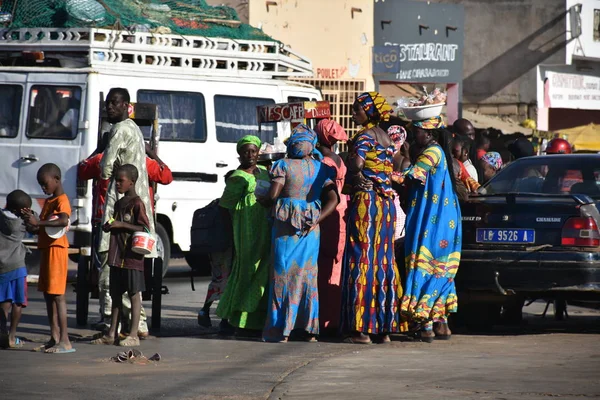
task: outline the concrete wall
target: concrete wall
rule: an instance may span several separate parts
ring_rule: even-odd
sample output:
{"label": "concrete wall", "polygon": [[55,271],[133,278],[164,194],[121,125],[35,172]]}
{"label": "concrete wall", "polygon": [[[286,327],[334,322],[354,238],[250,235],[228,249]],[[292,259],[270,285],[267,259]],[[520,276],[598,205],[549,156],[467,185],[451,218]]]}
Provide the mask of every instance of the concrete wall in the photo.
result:
{"label": "concrete wall", "polygon": [[[568,45],[566,51],[566,63],[571,64],[574,62],[585,60],[598,62],[600,59],[600,34],[598,24],[600,21],[600,1],[596,0],[567,0],[566,8],[568,9],[577,5],[581,6],[580,18],[581,24],[581,35],[575,40],[571,40]],[[571,19],[567,17],[567,38],[572,37]]]}
{"label": "concrete wall", "polygon": [[436,2],[462,4],[465,9],[465,34],[463,102],[466,109],[477,110],[485,114],[501,114],[522,117],[534,115],[536,98],[536,66],[541,63],[550,64],[561,64],[565,63],[566,29],[566,0],[438,0]]}
{"label": "concrete wall", "polygon": [[[295,50],[311,59],[316,79],[365,80],[367,89],[374,89],[373,77],[371,73],[371,54],[373,43],[373,0],[277,0],[275,5],[266,6],[266,0],[250,0],[249,6],[250,24],[262,28],[264,32],[289,45]],[[361,10],[352,12],[352,7]]]}

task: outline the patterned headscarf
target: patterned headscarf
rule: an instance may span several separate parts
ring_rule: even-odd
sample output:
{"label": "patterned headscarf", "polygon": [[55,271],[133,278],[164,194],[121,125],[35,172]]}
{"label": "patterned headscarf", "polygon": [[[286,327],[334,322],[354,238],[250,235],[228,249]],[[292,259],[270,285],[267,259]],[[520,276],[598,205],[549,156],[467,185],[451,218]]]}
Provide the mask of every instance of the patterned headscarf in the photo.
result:
{"label": "patterned headscarf", "polygon": [[319,121],[315,129],[318,136],[319,142],[327,146],[333,146],[336,142],[348,140],[348,136],[344,129],[340,124],[333,120],[326,119]]}
{"label": "patterned headscarf", "polygon": [[488,152],[480,159],[490,165],[496,171],[500,170],[503,166],[503,162],[501,156],[498,152]]}
{"label": "patterned headscarf", "polygon": [[259,150],[262,144],[261,140],[256,136],[252,135],[247,135],[243,137],[237,142],[237,147],[236,149],[238,153],[240,152],[242,147],[247,144],[252,144],[259,148]]}
{"label": "patterned headscarf", "polygon": [[407,132],[402,126],[398,125],[391,125],[387,130],[387,132],[394,144],[396,151],[399,151],[402,147],[407,137]]}
{"label": "patterned headscarf", "polygon": [[438,117],[434,117],[424,120],[416,121],[412,121],[412,126],[420,128],[426,130],[440,129],[445,128],[445,124],[443,119],[442,116],[436,116]]}
{"label": "patterned headscarf", "polygon": [[363,132],[376,126],[383,121],[388,121],[393,110],[393,109],[387,102],[383,96],[377,92],[365,92],[358,96],[356,100],[366,113],[368,119],[367,123],[363,125],[363,129],[358,133]]}
{"label": "patterned headscarf", "polygon": [[303,158],[308,155],[312,155],[319,160],[323,159],[322,154],[316,149],[317,139],[317,135],[311,128],[304,124],[299,124],[292,133],[286,144],[287,146],[287,153],[288,157],[298,159]]}

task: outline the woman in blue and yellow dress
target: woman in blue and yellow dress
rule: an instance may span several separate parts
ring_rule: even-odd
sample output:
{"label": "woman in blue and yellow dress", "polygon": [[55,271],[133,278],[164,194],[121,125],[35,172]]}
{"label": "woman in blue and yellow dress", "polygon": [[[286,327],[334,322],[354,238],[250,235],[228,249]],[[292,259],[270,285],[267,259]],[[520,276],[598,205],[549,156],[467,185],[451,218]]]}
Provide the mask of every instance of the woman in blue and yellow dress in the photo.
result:
{"label": "woman in blue and yellow dress", "polygon": [[318,263],[320,241],[320,222],[334,212],[339,201],[339,196],[334,183],[335,171],[327,165],[321,162],[322,154],[316,149],[317,137],[314,131],[304,124],[300,124],[294,130],[287,143],[287,158],[277,161],[272,167],[270,172],[272,179],[271,188],[263,204],[269,205],[273,203],[273,267],[269,287],[269,306],[263,339],[270,342],[287,342],[288,338],[293,330],[303,330],[306,341],[315,341],[319,331]]}
{"label": "woman in blue and yellow dress", "polygon": [[342,329],[351,335],[346,341],[359,344],[367,344],[372,342],[371,336],[382,344],[390,341],[389,334],[403,331],[404,326],[400,320],[400,299],[402,295],[401,281],[394,255],[394,240],[396,217],[396,209],[394,203],[395,193],[391,186],[395,148],[392,140],[388,134],[377,125],[383,121],[387,121],[392,110],[383,97],[377,92],[362,93],[353,104],[353,120],[363,127],[350,143],[351,147],[348,160],[349,179],[353,187],[351,201],[349,205],[347,226],[348,238],[344,266],[342,313]]}
{"label": "woman in blue and yellow dress", "polygon": [[405,173],[410,185],[407,201],[408,207],[406,226],[405,251],[407,275],[404,295],[401,308],[404,316],[421,326],[420,337],[422,341],[430,342],[434,339],[449,339],[451,334],[447,324],[448,315],[457,311],[457,298],[454,280],[459,266],[461,253],[461,214],[456,193],[452,160],[450,153],[450,133],[446,131],[441,117],[436,117],[428,120],[412,122],[416,145],[422,149],[415,162]]}

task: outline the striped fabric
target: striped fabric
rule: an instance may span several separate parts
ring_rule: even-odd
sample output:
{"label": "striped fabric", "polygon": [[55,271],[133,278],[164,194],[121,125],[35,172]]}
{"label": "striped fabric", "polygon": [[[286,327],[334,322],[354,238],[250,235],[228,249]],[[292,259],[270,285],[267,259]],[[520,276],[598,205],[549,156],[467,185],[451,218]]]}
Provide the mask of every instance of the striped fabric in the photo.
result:
{"label": "striped fabric", "polygon": [[401,281],[395,260],[393,243],[395,231],[396,211],[393,198],[382,196],[374,191],[365,191],[355,194],[350,207],[347,227],[349,240],[347,245],[343,280],[344,288],[342,318],[342,329],[348,332],[359,332],[367,334],[375,334],[392,333],[404,331],[405,327],[400,320],[400,299],[402,295]]}

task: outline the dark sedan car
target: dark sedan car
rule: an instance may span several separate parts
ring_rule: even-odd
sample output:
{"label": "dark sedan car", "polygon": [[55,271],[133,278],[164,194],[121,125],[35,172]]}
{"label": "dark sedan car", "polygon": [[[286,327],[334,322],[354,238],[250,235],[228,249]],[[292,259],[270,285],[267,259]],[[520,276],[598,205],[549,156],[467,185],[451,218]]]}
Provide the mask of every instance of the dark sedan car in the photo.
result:
{"label": "dark sedan car", "polygon": [[549,155],[520,159],[508,165],[483,187],[482,194],[472,196],[468,202],[462,205],[463,231],[463,245],[462,258],[456,281],[463,316],[474,325],[492,325],[499,317],[503,308],[505,318],[516,322],[520,319],[522,306],[526,299],[567,300],[596,300],[600,298],[600,215],[598,208],[600,201],[600,155],[585,154],[581,155]]}

